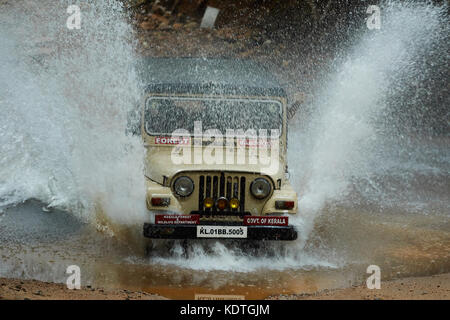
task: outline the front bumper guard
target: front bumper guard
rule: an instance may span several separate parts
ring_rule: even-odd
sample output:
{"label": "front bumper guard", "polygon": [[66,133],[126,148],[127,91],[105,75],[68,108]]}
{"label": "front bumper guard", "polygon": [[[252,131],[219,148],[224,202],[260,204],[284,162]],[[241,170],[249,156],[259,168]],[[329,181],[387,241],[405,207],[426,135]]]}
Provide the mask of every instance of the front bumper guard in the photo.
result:
{"label": "front bumper guard", "polygon": [[[199,238],[197,236],[197,227],[206,225],[243,226],[242,224],[223,223],[207,224],[177,224],[173,225],[163,224],[156,224],[144,223],[144,228],[143,233],[145,237],[156,239],[219,239],[219,237]],[[247,238],[229,238],[236,240],[296,240],[298,236],[297,231],[294,226],[290,225],[286,226],[268,226],[252,225],[247,227]],[[220,239],[224,239],[221,236]]]}

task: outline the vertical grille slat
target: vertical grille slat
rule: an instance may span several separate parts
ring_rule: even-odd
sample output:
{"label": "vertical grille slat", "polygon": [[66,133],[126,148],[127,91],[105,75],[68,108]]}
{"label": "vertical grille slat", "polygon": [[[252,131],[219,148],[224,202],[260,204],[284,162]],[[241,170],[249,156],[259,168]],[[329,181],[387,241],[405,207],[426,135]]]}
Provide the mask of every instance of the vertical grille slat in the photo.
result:
{"label": "vertical grille slat", "polygon": [[[206,189],[205,196],[209,198],[210,196],[211,198],[211,176],[207,176],[206,179]],[[209,213],[212,210],[209,208],[205,208],[205,212]]]}
{"label": "vertical grille slat", "polygon": [[225,194],[225,177],[224,173],[221,173],[220,180],[220,195],[222,198]]}
{"label": "vertical grille slat", "polygon": [[[218,176],[214,176],[213,179],[213,190],[212,197],[214,200],[215,201],[217,200],[219,196],[218,193]],[[217,209],[214,205],[213,209],[213,213],[216,213]]]}
{"label": "vertical grille slat", "polygon": [[231,193],[232,183],[232,179],[231,177],[227,177],[226,194],[226,198],[229,199],[231,198]]}
{"label": "vertical grille slat", "polygon": [[246,181],[245,177],[241,177],[240,182],[240,211],[243,212],[245,211],[245,197]]}
{"label": "vertical grille slat", "polygon": [[204,186],[205,178],[203,175],[199,177],[199,209],[200,211],[203,210],[204,194]]}
{"label": "vertical grille slat", "polygon": [[[233,197],[231,198],[235,198],[239,199],[239,179],[238,177],[234,177],[233,186]],[[238,210],[238,208],[236,208],[232,209],[233,212],[237,212]]]}
{"label": "vertical grille slat", "polygon": [[213,197],[215,200],[219,198],[218,187],[218,176],[214,176],[213,179]]}

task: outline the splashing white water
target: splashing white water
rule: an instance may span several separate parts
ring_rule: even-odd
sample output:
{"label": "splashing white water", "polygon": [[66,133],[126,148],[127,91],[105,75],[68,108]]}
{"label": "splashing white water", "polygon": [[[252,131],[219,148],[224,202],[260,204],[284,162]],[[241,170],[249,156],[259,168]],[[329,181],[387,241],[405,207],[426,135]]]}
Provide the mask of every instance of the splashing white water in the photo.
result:
{"label": "splashing white water", "polygon": [[2,5],[1,17],[0,52],[0,88],[2,117],[0,121],[0,205],[9,205],[36,198],[52,206],[65,209],[80,215],[84,220],[95,222],[98,213],[112,222],[122,224],[135,224],[142,221],[144,212],[144,182],[142,172],[143,149],[139,140],[125,135],[127,113],[140,98],[140,86],[134,70],[135,56],[135,44],[132,27],[128,24],[120,2],[113,0],[80,4],[82,11],[82,30],[70,30],[66,28],[68,1],[26,1],[13,5]]}
{"label": "splashing white water", "polygon": [[[358,42],[336,67],[336,73],[325,80],[318,91],[313,105],[314,115],[309,123],[303,123],[304,128],[297,127],[291,131],[291,141],[301,141],[290,148],[291,169],[296,188],[299,193],[299,209],[301,218],[298,222],[305,241],[313,227],[315,218],[326,205],[344,199],[358,182],[364,180],[369,190],[379,191],[372,177],[393,174],[388,170],[396,168],[398,174],[402,159],[396,158],[396,154],[386,148],[386,140],[390,139],[397,149],[406,148],[402,137],[390,130],[389,125],[395,124],[386,111],[389,107],[389,99],[396,95],[403,94],[405,82],[417,78],[428,70],[421,69],[418,62],[427,57],[423,53],[423,48],[431,47],[443,40],[449,27],[444,27],[448,22],[445,15],[446,7],[441,8],[426,4],[410,3],[400,4],[394,1],[382,8],[382,29],[377,31],[367,31]],[[409,154],[410,160],[420,154],[419,150]],[[392,198],[397,196],[386,191],[386,196]],[[411,164],[406,170],[415,170]],[[403,187],[408,188],[406,182]]]}

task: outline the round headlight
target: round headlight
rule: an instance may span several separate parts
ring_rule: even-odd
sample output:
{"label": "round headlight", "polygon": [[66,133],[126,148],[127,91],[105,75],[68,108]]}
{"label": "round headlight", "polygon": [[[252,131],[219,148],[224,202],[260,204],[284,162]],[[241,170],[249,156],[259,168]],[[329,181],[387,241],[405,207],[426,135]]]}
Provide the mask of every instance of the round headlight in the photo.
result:
{"label": "round headlight", "polygon": [[177,178],[174,183],[174,191],[175,191],[177,195],[184,197],[191,195],[194,189],[194,185],[193,180],[186,176],[182,176],[178,178]]}
{"label": "round headlight", "polygon": [[250,190],[253,196],[258,199],[262,199],[266,197],[270,194],[271,190],[271,186],[270,182],[266,179],[262,178],[256,178],[252,183],[250,187]]}

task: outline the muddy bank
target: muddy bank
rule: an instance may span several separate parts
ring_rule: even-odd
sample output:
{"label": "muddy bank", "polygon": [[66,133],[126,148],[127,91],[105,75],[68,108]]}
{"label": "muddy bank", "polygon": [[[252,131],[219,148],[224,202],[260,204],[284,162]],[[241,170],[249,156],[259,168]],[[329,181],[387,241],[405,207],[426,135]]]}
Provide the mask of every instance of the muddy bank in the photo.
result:
{"label": "muddy bank", "polygon": [[0,278],[0,300],[165,300],[167,299],[158,295],[144,292],[114,289],[94,288],[90,286],[83,287],[79,290],[70,290],[63,284],[52,283],[33,280],[10,279]]}
{"label": "muddy bank", "polygon": [[276,300],[450,300],[450,273],[423,277],[415,277],[399,279],[387,281],[382,281],[380,290],[375,289],[371,290],[364,285],[354,286],[348,288],[329,290],[325,290],[310,294],[300,294],[272,296],[267,299]]}
{"label": "muddy bank", "polygon": [[[313,293],[303,293],[288,295],[276,295],[268,297],[269,300],[389,300],[450,300],[450,273],[445,274],[435,275],[423,277],[415,277],[399,279],[388,281],[383,281],[379,290],[369,290],[363,285],[340,289],[330,290],[324,290]],[[83,287],[79,290],[68,290],[64,284],[59,284],[43,282],[34,280],[24,280],[0,278],[0,299],[7,300],[164,300],[168,298],[155,294],[137,291],[104,289],[100,288]]]}

